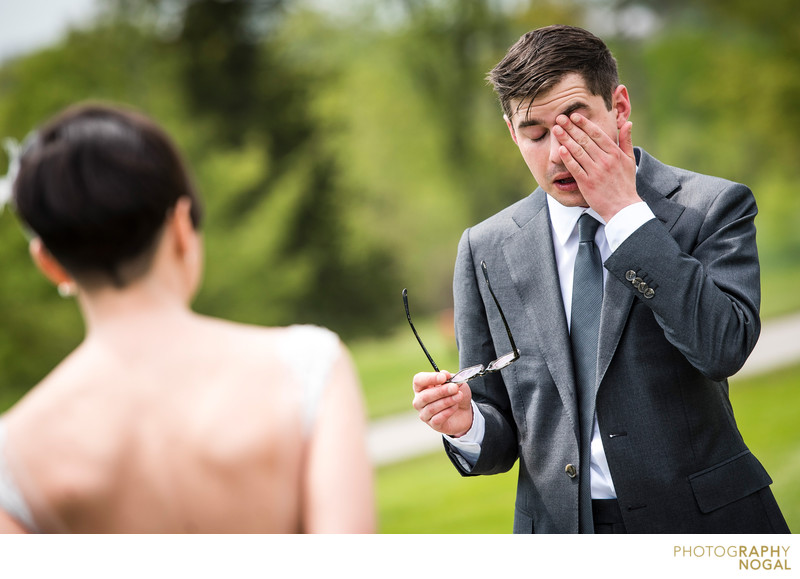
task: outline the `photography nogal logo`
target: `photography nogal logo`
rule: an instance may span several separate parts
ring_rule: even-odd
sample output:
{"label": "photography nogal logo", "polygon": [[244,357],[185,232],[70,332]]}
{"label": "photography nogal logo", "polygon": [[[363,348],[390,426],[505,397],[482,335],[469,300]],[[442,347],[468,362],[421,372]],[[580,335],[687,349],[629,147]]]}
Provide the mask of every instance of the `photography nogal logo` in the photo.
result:
{"label": "photography nogal logo", "polygon": [[690,546],[674,545],[673,552],[673,558],[696,559],[716,559],[736,562],[737,569],[744,570],[791,571],[790,546],[778,545],[694,545]]}

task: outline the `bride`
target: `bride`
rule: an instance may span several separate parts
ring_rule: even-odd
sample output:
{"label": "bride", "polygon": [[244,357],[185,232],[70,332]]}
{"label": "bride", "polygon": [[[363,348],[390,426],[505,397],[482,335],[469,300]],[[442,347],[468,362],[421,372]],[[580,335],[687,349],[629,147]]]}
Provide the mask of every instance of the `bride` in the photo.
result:
{"label": "bride", "polygon": [[144,115],[116,107],[86,104],[67,109],[40,129],[23,151],[12,199],[20,219],[35,235],[29,246],[34,262],[63,295],[75,295],[86,323],[86,336],[81,345],[0,419],[0,530],[8,532],[366,533],[375,531],[373,480],[365,444],[365,419],[359,384],[348,353],[334,333],[315,326],[267,328],[244,325],[199,315],[189,308],[202,273],[201,205],[181,160],[166,134]]}

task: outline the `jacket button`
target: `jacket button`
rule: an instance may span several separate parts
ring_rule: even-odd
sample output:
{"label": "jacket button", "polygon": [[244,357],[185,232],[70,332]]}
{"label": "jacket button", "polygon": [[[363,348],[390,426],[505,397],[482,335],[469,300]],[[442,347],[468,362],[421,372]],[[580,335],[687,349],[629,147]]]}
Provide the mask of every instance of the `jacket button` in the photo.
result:
{"label": "jacket button", "polygon": [[577,475],[577,471],[573,464],[570,464],[566,465],[565,470],[566,474],[571,478],[575,478]]}
{"label": "jacket button", "polygon": [[626,277],[627,281],[632,282],[637,276],[636,277],[636,272],[633,270],[628,270],[626,273]]}
{"label": "jacket button", "polygon": [[648,288],[644,293],[644,297],[647,299],[650,299],[654,297],[655,293],[655,292],[652,288]]}

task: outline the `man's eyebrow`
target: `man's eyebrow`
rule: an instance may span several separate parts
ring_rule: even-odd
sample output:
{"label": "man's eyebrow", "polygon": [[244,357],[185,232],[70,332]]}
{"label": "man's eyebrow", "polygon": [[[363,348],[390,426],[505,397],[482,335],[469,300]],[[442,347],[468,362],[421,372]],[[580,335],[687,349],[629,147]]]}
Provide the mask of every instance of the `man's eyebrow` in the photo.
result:
{"label": "man's eyebrow", "polygon": [[[575,101],[558,114],[562,114],[568,117],[574,112],[589,108],[585,102],[581,101]],[[532,118],[528,117],[519,122],[518,128],[521,129],[532,126],[538,126],[544,124],[542,120],[537,118]]]}

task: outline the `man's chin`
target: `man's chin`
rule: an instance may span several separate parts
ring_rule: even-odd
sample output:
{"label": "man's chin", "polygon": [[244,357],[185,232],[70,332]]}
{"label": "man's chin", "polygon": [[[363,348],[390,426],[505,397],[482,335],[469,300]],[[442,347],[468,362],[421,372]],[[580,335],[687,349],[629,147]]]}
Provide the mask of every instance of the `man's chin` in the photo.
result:
{"label": "man's chin", "polygon": [[565,207],[589,207],[589,204],[588,204],[579,190],[568,192],[564,192],[556,190],[545,191],[558,202]]}

